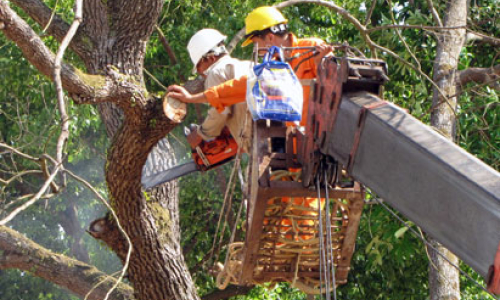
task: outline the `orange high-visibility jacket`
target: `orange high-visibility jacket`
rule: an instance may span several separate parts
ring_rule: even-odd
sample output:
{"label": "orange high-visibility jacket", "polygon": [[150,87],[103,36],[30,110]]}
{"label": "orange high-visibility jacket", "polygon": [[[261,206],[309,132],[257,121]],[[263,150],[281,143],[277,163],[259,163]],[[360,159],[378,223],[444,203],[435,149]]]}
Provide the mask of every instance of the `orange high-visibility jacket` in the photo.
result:
{"label": "orange high-visibility jacket", "polygon": [[[222,112],[226,106],[230,106],[237,103],[245,101],[247,84],[247,76],[242,76],[242,77],[228,81],[222,84],[206,90],[204,94],[210,104],[220,112]],[[294,72],[299,79],[311,79],[316,78],[317,72],[317,67],[313,58],[306,59],[313,55],[311,54],[304,55],[292,60],[290,64],[293,70],[300,63],[299,68]],[[310,38],[298,39],[295,35],[291,34],[292,42],[292,47],[296,47],[315,46],[325,44],[323,40],[316,38]],[[304,101],[303,106],[302,120],[300,125],[305,126],[307,118],[308,104],[310,86],[304,86],[303,91],[303,97]],[[294,50],[291,54],[292,57],[300,53],[308,51],[309,50]]]}

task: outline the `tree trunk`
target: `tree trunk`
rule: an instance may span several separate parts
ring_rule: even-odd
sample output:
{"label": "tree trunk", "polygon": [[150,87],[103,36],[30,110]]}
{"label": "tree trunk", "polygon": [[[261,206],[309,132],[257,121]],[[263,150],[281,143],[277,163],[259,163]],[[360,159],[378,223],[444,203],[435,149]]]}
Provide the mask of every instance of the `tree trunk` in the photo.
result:
{"label": "tree trunk", "polygon": [[[443,31],[438,37],[437,55],[434,64],[434,74],[433,79],[438,86],[441,92],[434,88],[433,95],[433,105],[436,109],[432,112],[431,119],[431,125],[451,140],[455,140],[456,130],[456,118],[455,113],[457,104],[456,93],[457,89],[456,84],[457,67],[461,50],[465,40],[465,29],[456,29],[454,30]],[[430,254],[429,274],[430,300],[460,300],[459,271],[435,251],[429,248]],[[451,26],[465,26],[467,18],[467,0],[453,0],[448,2],[444,23],[444,27]],[[459,262],[457,257],[447,249],[434,240],[430,239],[431,244],[452,263],[457,267]]]}
{"label": "tree trunk", "polygon": [[[198,299],[195,287],[184,261],[180,246],[178,199],[178,189],[176,181],[167,183],[150,191],[142,190],[140,182],[142,171],[150,152],[156,144],[169,130],[165,128],[156,128],[167,125],[156,121],[150,112],[135,109],[136,103],[152,101],[139,92],[134,97],[119,104],[107,103],[99,106],[108,134],[113,134],[113,143],[108,151],[106,170],[106,177],[111,197],[110,201],[120,223],[132,242],[133,248],[128,271],[128,278],[134,287],[136,299]],[[118,68],[120,73],[135,76],[142,87],[144,83],[142,69],[146,44],[164,1],[151,1],[139,9],[127,11],[127,15],[120,12],[123,8],[121,1],[107,1],[108,15],[103,15],[103,22],[113,20],[100,43],[107,46],[96,49],[99,53],[86,63],[88,69],[101,74],[110,64]],[[149,167],[160,166],[162,161],[171,159],[172,153],[168,153],[168,144],[164,140],[161,147],[156,147],[150,160],[160,160],[147,165],[145,172],[151,171]],[[109,245],[120,245],[117,252],[123,261],[128,245],[123,245],[124,240],[120,239]],[[88,1],[86,6],[89,12],[101,5],[102,1]],[[152,100],[156,106],[153,110],[162,111],[158,101]],[[133,28],[127,24],[137,24]]]}
{"label": "tree trunk", "polygon": [[[162,114],[161,100],[149,94],[144,85],[143,68],[146,46],[164,4],[164,0],[107,0],[85,0],[83,4],[83,21],[69,47],[81,58],[86,68],[85,73],[67,64],[63,65],[61,75],[63,86],[76,104],[97,104],[108,134],[113,141],[108,153],[105,171],[110,203],[117,216],[117,221],[107,218],[98,221],[116,226],[94,226],[92,234],[102,238],[124,262],[127,256],[128,244],[118,229],[120,224],[131,241],[132,251],[127,272],[128,278],[134,289],[134,295],[137,300],[174,299],[199,299],[182,255],[179,236],[178,188],[176,182],[167,183],[150,191],[143,191],[140,181],[143,167],[152,148],[176,126]],[[54,55],[30,26],[8,7],[9,1],[0,0],[0,28],[7,38],[16,43],[30,63],[45,75],[51,78],[54,66]],[[10,0],[43,27],[50,23],[47,32],[61,42],[69,27],[64,20],[56,16],[52,21],[51,9],[41,1],[31,0]],[[165,156],[172,155],[167,150],[160,154]]]}
{"label": "tree trunk", "polygon": [[437,251],[429,248],[430,259],[429,268],[429,278],[430,300],[460,300],[459,271],[441,256],[436,252],[439,252],[455,265],[458,266],[459,262],[458,258],[454,254],[432,238],[429,238],[429,241]]}
{"label": "tree trunk", "polygon": [[132,240],[133,250],[129,270],[129,279],[133,284],[138,299],[197,299],[196,290],[184,262],[179,243],[177,185],[175,181],[165,184],[151,192],[142,191],[140,181],[142,168],[153,145],[148,145],[148,141],[144,139],[140,124],[133,122],[129,123],[126,117],[122,129],[118,132],[109,155],[106,175],[108,186],[112,196],[111,202],[124,229]]}

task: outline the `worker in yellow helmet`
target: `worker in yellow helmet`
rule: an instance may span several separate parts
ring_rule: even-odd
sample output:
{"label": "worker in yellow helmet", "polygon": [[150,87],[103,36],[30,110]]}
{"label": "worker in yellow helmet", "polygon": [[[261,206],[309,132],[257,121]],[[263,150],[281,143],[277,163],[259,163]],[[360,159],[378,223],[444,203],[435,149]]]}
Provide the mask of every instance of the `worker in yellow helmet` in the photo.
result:
{"label": "worker in yellow helmet", "polygon": [[[317,66],[322,58],[333,50],[332,46],[326,44],[323,40],[315,38],[308,38],[300,39],[288,31],[288,20],[282,15],[280,11],[273,7],[263,6],[253,10],[245,19],[246,29],[245,40],[241,46],[246,46],[252,43],[258,43],[259,46],[266,47],[274,46],[283,47],[298,47],[311,46],[316,47],[316,51],[302,56],[298,59],[291,59],[290,64],[299,79],[311,79],[316,77],[317,73]],[[182,87],[175,85],[170,86],[168,96],[175,98],[183,102],[190,103],[204,103],[208,102],[220,112],[224,111],[226,107],[245,101],[247,75],[242,77],[228,81],[220,85],[209,88],[205,92],[193,95],[188,92]],[[301,125],[306,125],[308,107],[309,85],[303,88],[304,94],[304,101]],[[298,49],[291,51],[286,51],[284,55],[288,58],[296,57],[309,50]]]}
{"label": "worker in yellow helmet", "polygon": [[[246,29],[245,39],[242,46],[246,46],[252,43],[258,43],[259,46],[266,47],[274,46],[283,47],[297,47],[314,46],[316,51],[303,55],[298,59],[292,59],[309,50],[299,49],[284,52],[285,57],[291,59],[290,64],[299,79],[312,79],[317,77],[317,67],[323,57],[330,54],[333,49],[332,46],[326,44],[323,40],[315,38],[308,38],[300,39],[288,31],[288,20],[274,7],[265,6],[254,9],[245,19]],[[220,85],[212,87],[201,93],[192,95],[183,88],[176,85],[170,86],[168,96],[178,99],[183,102],[192,103],[205,103],[207,102],[221,112],[227,107],[245,101],[247,84],[247,75],[242,77],[228,81]],[[294,197],[293,200],[294,204],[316,209],[319,205],[323,205],[324,199]],[[304,102],[302,114],[302,119],[300,125],[305,126],[307,120],[309,85],[303,88],[304,96]],[[310,221],[300,221],[300,226],[312,226],[314,222]],[[292,198],[284,197],[279,200],[284,203],[289,203]],[[289,220],[283,220],[281,224],[286,225]],[[310,236],[301,236],[303,240],[310,238]],[[310,214],[315,214],[315,212],[311,211]]]}
{"label": "worker in yellow helmet", "polygon": [[245,29],[246,31],[245,40],[242,45],[242,48],[252,43],[252,37],[262,35],[267,31],[278,34],[286,31],[288,21],[276,8],[272,7],[264,6],[265,7],[260,7],[252,11],[247,17],[245,21]]}

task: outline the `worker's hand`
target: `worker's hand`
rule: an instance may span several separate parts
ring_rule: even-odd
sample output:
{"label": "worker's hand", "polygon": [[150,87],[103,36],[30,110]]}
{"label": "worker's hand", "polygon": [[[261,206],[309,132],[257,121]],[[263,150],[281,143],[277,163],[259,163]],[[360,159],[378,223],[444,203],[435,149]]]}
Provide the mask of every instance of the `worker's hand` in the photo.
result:
{"label": "worker's hand", "polygon": [[168,87],[168,92],[167,97],[175,98],[176,99],[182,102],[189,103],[193,102],[191,100],[192,96],[185,88],[178,85],[172,85]]}
{"label": "worker's hand", "polygon": [[316,53],[318,53],[315,57],[314,59],[317,66],[318,66],[321,61],[321,60],[323,57],[333,55],[332,52],[334,49],[333,45],[323,44],[315,47]]}
{"label": "worker's hand", "polygon": [[317,55],[321,57],[321,58],[327,55],[333,51],[334,49],[335,48],[331,45],[327,44],[322,44],[314,47],[317,49],[315,49],[319,54]]}
{"label": "worker's hand", "polygon": [[205,93],[192,94],[188,92],[185,88],[177,85],[172,85],[168,87],[168,91],[167,96],[178,100],[185,103],[206,103],[208,102],[204,94]]}

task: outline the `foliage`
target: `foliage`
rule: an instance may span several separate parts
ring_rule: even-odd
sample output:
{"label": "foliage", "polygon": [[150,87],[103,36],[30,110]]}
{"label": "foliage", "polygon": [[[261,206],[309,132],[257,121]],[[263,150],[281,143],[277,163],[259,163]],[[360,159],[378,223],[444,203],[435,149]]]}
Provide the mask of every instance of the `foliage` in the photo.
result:
{"label": "foliage", "polygon": [[[359,236],[348,283],[339,288],[338,294],[340,299],[364,299],[368,297],[378,299],[428,299],[427,277],[428,261],[425,248],[419,238],[404,232],[403,226],[380,207],[371,205],[364,214],[361,222]],[[461,95],[459,117],[461,145],[497,169],[499,152],[497,119],[498,111],[498,93],[491,89],[486,88],[481,92],[480,105],[466,93]],[[353,26],[334,13],[324,8],[306,4],[302,4],[284,9],[284,13],[290,21],[290,29],[300,36],[318,36],[330,42],[345,42],[363,49],[362,41]],[[384,97],[409,110],[411,114],[425,122],[429,122],[430,117],[432,85],[416,72],[392,57],[382,55],[388,63],[391,80],[386,86]],[[374,40],[397,53],[415,65],[415,61],[405,47],[410,49],[417,60],[423,73],[432,74],[433,63],[437,43],[432,33],[413,29],[402,29],[401,33],[407,45],[392,31],[387,30],[374,33]],[[427,1],[415,1],[413,5],[403,1],[393,1],[395,23],[432,25],[432,20],[427,12]],[[278,285],[277,288],[269,290],[257,288],[245,297],[237,297],[237,299],[284,299],[283,289],[290,292],[286,285]],[[373,26],[393,24],[387,4],[380,1],[369,22]],[[210,17],[198,21],[199,26],[185,36],[186,42],[192,33],[202,27],[214,27],[229,35],[234,32],[234,27],[225,32],[227,23],[210,22]],[[361,9],[361,2],[352,1],[341,4],[362,21],[366,16],[367,9]],[[475,60],[476,66],[483,67],[493,64],[494,51],[490,48],[487,55],[481,54],[481,60]],[[464,295],[482,294],[480,290],[467,280],[462,280]],[[204,234],[197,236],[203,239],[206,247],[211,247],[212,228],[208,235]],[[196,181],[201,184],[190,185],[194,194],[205,186],[205,181]],[[220,8],[217,15],[222,19],[233,20]],[[192,210],[194,206],[213,206],[209,204],[192,204],[182,208]],[[466,62],[471,62],[472,55],[464,55],[462,59]],[[293,298],[298,299],[303,297],[300,292],[295,292]],[[192,6],[190,12],[196,15],[196,8]],[[206,289],[207,281],[203,281],[203,290]],[[201,195],[210,195],[201,189]],[[446,7],[439,6],[441,13]],[[189,65],[189,57],[184,62]],[[366,7],[372,3],[363,3]],[[186,240],[192,240],[190,234]],[[179,51],[186,51],[181,46]],[[475,134],[479,129],[482,134]]]}
{"label": "foliage", "polygon": [[[348,283],[338,289],[338,299],[428,299],[427,273],[428,261],[425,249],[421,241],[407,231],[379,205],[369,205],[364,211]],[[53,85],[32,67],[13,44],[0,35],[0,86],[9,88],[0,88],[0,140],[34,155],[54,148],[59,127]],[[180,63],[173,65],[160,42],[158,32],[154,32],[149,42],[144,65],[164,86],[194,77],[190,72],[192,65],[185,47],[190,37],[198,30],[205,27],[215,28],[227,35],[229,40],[243,27],[246,14],[257,6],[279,2],[254,0],[237,1],[171,0],[165,4],[162,16],[157,22]],[[180,205],[182,240],[185,258],[193,273],[201,295],[215,291],[214,279],[206,274],[211,262],[207,262],[207,255],[211,249],[224,196],[218,185],[213,171],[204,175],[196,174],[181,179]],[[457,115],[459,124],[459,145],[496,169],[500,169],[499,93],[493,87],[470,84],[462,88]],[[80,227],[84,228],[97,217],[102,216],[103,206],[77,182],[72,181],[63,194],[34,206],[13,223],[13,227],[44,246],[58,252],[69,254],[71,238],[61,227],[61,216],[71,201],[77,203]],[[68,103],[71,120],[70,139],[66,149],[68,166],[93,183],[105,195],[106,189],[103,183],[103,164],[109,142],[95,106],[78,106]],[[372,56],[354,26],[327,8],[301,3],[282,10],[290,21],[290,29],[299,36],[317,36],[331,43],[346,42],[361,49],[368,56]],[[405,108],[415,117],[427,123],[430,119],[432,86],[422,75],[385,53],[377,54],[387,61],[391,80],[385,87],[384,98]],[[381,30],[372,34],[372,39],[418,67],[408,48],[419,63],[422,72],[432,77],[434,59],[436,55],[436,40],[433,32],[413,29],[400,29],[401,38],[392,30]],[[370,18],[368,27],[395,24],[433,25],[427,2],[422,0],[389,2],[377,0],[377,5]],[[16,299],[20,291],[26,291],[22,299],[75,299],[64,292],[42,280],[14,270],[0,271],[0,299]],[[471,29],[498,37],[500,33],[498,1],[494,0],[471,1],[469,24]],[[470,43],[464,48],[460,58],[460,70],[475,67],[489,67],[500,63],[498,49],[487,43]],[[285,284],[272,287],[256,287],[248,294],[234,299],[306,299],[303,294]],[[102,270],[111,273],[119,269],[119,263],[109,251],[86,235],[84,241],[92,263]],[[364,23],[372,2],[354,0],[336,2]],[[0,153],[1,174],[32,168],[34,163],[23,160],[12,161],[10,156]],[[462,278],[462,291],[465,299],[487,299],[484,293],[469,281]],[[1,190],[1,199],[14,199],[20,192],[20,183]],[[42,179],[37,176],[26,177],[23,187],[33,189]],[[64,18],[71,19],[70,4],[58,4],[58,11]],[[251,49],[237,47],[232,55],[241,58],[249,58]],[[238,188],[231,211],[233,219],[242,197]],[[163,88],[146,76],[149,91],[159,92]],[[193,106],[185,124],[198,123]],[[440,16],[446,8],[444,1],[435,3]],[[53,50],[58,44],[47,36],[45,40]],[[180,125],[174,134],[181,138],[182,130]],[[229,165],[224,168],[227,180],[231,169]],[[77,60],[69,55],[68,60],[78,65]],[[225,231],[224,240],[229,241],[229,232]],[[53,8],[56,4],[56,0],[47,3]],[[225,252],[223,248],[219,260],[223,260]],[[42,28],[34,26],[41,34]]]}
{"label": "foliage", "polygon": [[27,272],[20,272],[17,270],[6,270],[8,271],[0,270],[0,285],[3,289],[0,289],[0,299],[24,299],[53,300],[57,299],[68,300],[75,300],[79,298],[69,295],[67,292],[55,286],[51,283],[40,278],[30,276]]}
{"label": "foliage", "polygon": [[347,284],[339,288],[338,295],[339,299],[397,299],[428,299],[427,278],[427,266],[428,262],[423,245],[418,238],[405,231],[406,227],[396,221],[381,205],[371,205],[366,207],[361,220],[357,243],[357,249],[353,257],[352,266]]}
{"label": "foliage", "polygon": [[[37,72],[23,57],[17,47],[0,35],[0,85],[7,88],[0,89],[0,142],[4,142],[34,156],[49,152],[55,148],[57,135],[59,131],[57,111],[53,84]],[[104,207],[86,188],[69,179],[69,186],[59,196],[40,202],[12,221],[11,226],[36,242],[53,251],[71,256],[70,247],[74,239],[61,225],[65,216],[64,212],[72,202],[77,206],[78,217],[77,221],[81,231],[92,221],[105,213]],[[103,192],[106,188],[103,182],[103,167],[105,156],[105,150],[109,143],[95,107],[89,106],[76,106],[69,102],[68,110],[71,120],[71,135],[67,147],[67,168],[77,173],[91,182]],[[29,272],[20,272],[16,270],[0,271],[0,299],[77,299],[66,291],[42,279],[31,276]],[[102,270],[112,274],[121,267],[114,255],[88,235],[84,234],[82,239],[90,258],[90,262]],[[20,194],[36,192],[36,187],[41,181],[40,176],[23,177],[23,182],[16,181],[6,188],[0,188],[0,209],[7,205],[19,206],[22,202],[13,203]],[[0,152],[0,170],[2,178],[10,178],[16,171],[40,168],[35,163],[12,156]],[[0,210],[0,216],[5,217],[4,212]]]}

